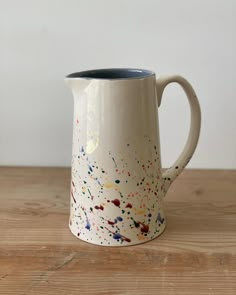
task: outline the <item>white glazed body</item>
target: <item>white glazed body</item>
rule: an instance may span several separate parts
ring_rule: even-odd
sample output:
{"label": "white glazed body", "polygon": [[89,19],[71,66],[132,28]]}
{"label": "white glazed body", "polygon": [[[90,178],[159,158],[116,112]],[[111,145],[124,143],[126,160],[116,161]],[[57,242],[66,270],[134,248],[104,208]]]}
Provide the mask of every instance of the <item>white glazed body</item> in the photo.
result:
{"label": "white glazed body", "polygon": [[170,185],[171,179],[167,177],[163,178],[161,168],[158,117],[158,104],[155,74],[146,78],[110,80],[73,78],[66,80],[72,90],[74,98],[73,144],[71,190],[70,227],[73,234],[82,240],[99,245],[114,246],[123,246],[137,244],[153,239],[162,233],[166,223],[163,210],[162,199],[167,189],[166,180]]}

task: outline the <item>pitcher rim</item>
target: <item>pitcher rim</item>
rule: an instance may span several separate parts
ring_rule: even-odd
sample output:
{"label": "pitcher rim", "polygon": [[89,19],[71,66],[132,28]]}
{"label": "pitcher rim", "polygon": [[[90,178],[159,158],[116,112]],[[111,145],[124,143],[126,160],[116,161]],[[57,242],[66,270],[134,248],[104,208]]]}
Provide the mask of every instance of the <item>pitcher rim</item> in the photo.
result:
{"label": "pitcher rim", "polygon": [[65,79],[72,79],[99,80],[106,80],[110,81],[119,80],[126,80],[143,79],[153,77],[155,77],[155,72],[150,70],[137,68],[103,68],[99,69],[95,69],[76,72],[70,74],[65,77]]}

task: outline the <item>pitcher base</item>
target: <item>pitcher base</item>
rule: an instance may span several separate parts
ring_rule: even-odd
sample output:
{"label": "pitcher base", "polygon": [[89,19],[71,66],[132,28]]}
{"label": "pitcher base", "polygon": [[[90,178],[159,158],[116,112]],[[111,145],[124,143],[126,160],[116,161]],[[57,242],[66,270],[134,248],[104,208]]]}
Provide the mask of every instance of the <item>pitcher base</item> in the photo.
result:
{"label": "pitcher base", "polygon": [[150,236],[146,236],[140,235],[138,238],[134,239],[129,239],[123,236],[114,233],[113,236],[111,235],[112,240],[103,240],[102,242],[100,238],[96,239],[96,237],[93,239],[83,236],[82,236],[75,230],[71,224],[69,224],[69,228],[72,234],[77,238],[85,242],[92,244],[101,246],[120,247],[136,245],[145,243],[150,241],[160,236],[164,231],[166,227],[166,221],[159,227],[158,231],[154,234]]}

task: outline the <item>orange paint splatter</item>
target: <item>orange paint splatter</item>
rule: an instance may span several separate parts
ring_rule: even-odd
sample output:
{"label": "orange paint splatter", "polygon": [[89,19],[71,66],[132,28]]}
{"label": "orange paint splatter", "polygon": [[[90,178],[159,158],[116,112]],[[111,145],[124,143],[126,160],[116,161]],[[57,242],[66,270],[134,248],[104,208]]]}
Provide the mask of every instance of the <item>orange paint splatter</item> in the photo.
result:
{"label": "orange paint splatter", "polygon": [[147,238],[147,237],[141,234],[139,234],[138,237],[139,240],[146,240]]}

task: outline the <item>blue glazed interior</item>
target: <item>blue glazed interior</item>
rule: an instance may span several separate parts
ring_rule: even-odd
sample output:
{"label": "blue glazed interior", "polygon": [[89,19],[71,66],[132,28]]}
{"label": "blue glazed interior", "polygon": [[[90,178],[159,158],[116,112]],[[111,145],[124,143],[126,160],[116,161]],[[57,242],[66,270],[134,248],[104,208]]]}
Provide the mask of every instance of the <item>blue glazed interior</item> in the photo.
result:
{"label": "blue glazed interior", "polygon": [[73,73],[67,76],[67,78],[75,78],[96,79],[107,79],[111,80],[118,79],[134,79],[150,77],[155,75],[155,73],[151,71],[147,70],[139,69],[114,68],[110,69],[101,69],[91,70]]}

